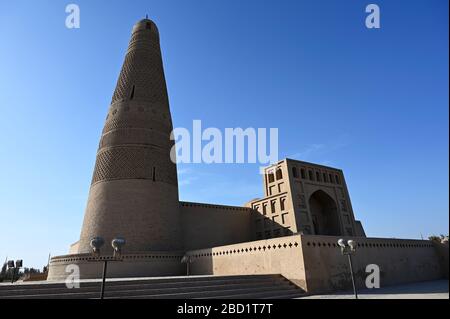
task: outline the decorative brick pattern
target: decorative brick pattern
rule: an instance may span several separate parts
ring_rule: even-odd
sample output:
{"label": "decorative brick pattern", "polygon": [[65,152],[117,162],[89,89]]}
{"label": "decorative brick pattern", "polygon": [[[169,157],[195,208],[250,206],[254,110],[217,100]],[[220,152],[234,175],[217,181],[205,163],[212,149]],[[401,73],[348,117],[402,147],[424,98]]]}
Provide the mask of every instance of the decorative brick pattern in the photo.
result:
{"label": "decorative brick pattern", "polygon": [[156,54],[149,54],[140,50],[131,50],[127,55],[118,80],[115,92],[112,99],[112,103],[121,100],[130,100],[133,87],[135,85],[134,100],[140,100],[155,103],[168,103],[165,79],[164,80],[162,61],[160,55]]}
{"label": "decorative brick pattern", "polygon": [[102,136],[101,141],[99,145],[99,149],[106,147],[109,147],[127,144],[133,144],[150,146],[159,147],[165,149],[171,148],[174,142],[169,139],[169,134],[153,130],[146,129],[124,128],[112,130]]}
{"label": "decorative brick pattern", "polygon": [[[144,49],[153,50],[153,52],[151,53],[161,56],[159,48],[159,35],[152,32],[140,31],[141,32],[136,32],[132,34],[131,40],[130,40],[128,49],[129,51],[139,49]],[[152,41],[148,41],[149,38]]]}
{"label": "decorative brick pattern", "polygon": [[231,210],[233,211],[252,212],[252,208],[242,207],[231,206],[221,205],[208,204],[198,203],[184,202],[180,202],[181,207],[182,206],[189,207],[200,207],[218,209]]}
{"label": "decorative brick pattern", "polygon": [[[246,246],[237,243],[240,247],[236,248],[221,249],[220,247],[206,250],[198,250],[189,252],[189,255],[194,258],[225,256],[230,256],[238,254],[261,253],[270,252],[271,250],[284,249],[290,249],[297,248],[301,245],[300,241],[288,241],[273,243],[261,244],[260,242],[250,243]],[[428,248],[435,249],[430,241],[393,240],[375,241],[359,240],[357,244],[357,249],[370,248],[413,248],[420,249]],[[312,240],[306,241],[306,246],[310,248],[323,248],[340,249],[336,242]],[[212,252],[211,249],[218,249]]]}
{"label": "decorative brick pattern", "polygon": [[[147,179],[177,185],[177,177],[175,164],[169,163],[170,159],[163,160],[160,155],[156,156],[154,155],[161,151],[154,148],[125,146],[127,147],[114,147],[102,151],[98,154],[93,177],[92,184],[103,180],[124,179]],[[156,168],[156,173],[153,177],[153,168]]]}
{"label": "decorative brick pattern", "polygon": [[169,133],[171,130],[169,126],[164,124],[159,121],[155,121],[147,116],[137,117],[127,117],[123,116],[113,117],[111,115],[105,124],[103,131],[103,134],[115,129],[124,128],[140,128],[159,131],[163,132],[167,132],[167,136],[170,137]]}
{"label": "decorative brick pattern", "polygon": [[[79,254],[75,255],[71,255],[59,256],[51,258],[51,264],[66,263],[71,263],[87,261],[89,262],[93,261],[110,260],[114,260],[114,256],[103,256],[97,257],[90,254]],[[147,253],[143,254],[126,254],[121,256],[124,261],[135,260],[147,260],[151,259],[156,260],[179,260],[180,262],[184,255],[182,254],[152,254]]]}
{"label": "decorative brick pattern", "polygon": [[198,258],[216,256],[229,256],[238,254],[257,253],[265,253],[263,252],[279,249],[290,249],[299,247],[300,243],[297,241],[287,241],[282,243],[266,244],[259,244],[249,245],[244,247],[231,249],[227,249],[215,251],[211,252],[210,250],[206,251],[206,250],[193,251],[189,252],[189,255],[194,258]]}

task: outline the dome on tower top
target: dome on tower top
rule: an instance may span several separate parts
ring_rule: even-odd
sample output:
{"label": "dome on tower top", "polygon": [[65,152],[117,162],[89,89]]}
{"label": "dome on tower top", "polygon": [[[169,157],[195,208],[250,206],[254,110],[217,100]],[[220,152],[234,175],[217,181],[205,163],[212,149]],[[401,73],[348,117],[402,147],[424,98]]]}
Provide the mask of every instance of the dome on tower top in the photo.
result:
{"label": "dome on tower top", "polygon": [[157,33],[158,35],[158,29],[155,23],[151,20],[147,18],[146,18],[139,21],[134,25],[133,29],[133,33],[138,31],[145,30],[151,30]]}

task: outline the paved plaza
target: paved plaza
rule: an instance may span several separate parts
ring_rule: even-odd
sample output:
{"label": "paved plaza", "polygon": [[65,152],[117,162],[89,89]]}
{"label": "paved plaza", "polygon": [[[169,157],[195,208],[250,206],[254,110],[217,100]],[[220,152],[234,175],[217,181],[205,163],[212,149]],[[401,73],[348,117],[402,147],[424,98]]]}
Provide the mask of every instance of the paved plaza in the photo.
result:
{"label": "paved plaza", "polygon": [[[449,299],[449,280],[438,280],[436,281],[430,281],[410,284],[391,286],[378,289],[366,289],[358,291],[359,298],[362,299]],[[304,297],[300,299],[353,299],[354,297],[352,290],[340,293],[336,293],[328,295],[317,295]]]}

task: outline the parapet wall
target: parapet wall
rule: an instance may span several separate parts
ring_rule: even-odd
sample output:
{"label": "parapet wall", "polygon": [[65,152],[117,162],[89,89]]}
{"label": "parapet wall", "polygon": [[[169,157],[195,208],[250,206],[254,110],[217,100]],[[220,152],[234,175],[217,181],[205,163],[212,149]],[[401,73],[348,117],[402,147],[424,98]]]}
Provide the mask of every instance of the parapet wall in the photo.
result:
{"label": "parapet wall", "polygon": [[305,290],[306,290],[305,274],[302,254],[301,239],[301,235],[295,235],[286,237],[256,241],[233,245],[224,246],[192,251],[185,253],[193,258],[190,267],[190,273],[194,275],[243,275],[266,274],[280,274],[287,278]]}
{"label": "parapet wall", "polygon": [[[123,261],[113,261],[113,256],[100,256],[108,259],[107,276],[109,278],[144,277],[175,276],[186,275],[186,266],[181,263],[183,252],[159,252],[149,253],[141,252],[143,253],[127,254],[123,255]],[[78,266],[80,279],[87,279],[102,278],[103,261],[99,261],[91,254],[73,254],[69,255],[53,257],[50,262],[49,272],[47,280],[53,281],[60,280],[66,280],[70,274],[75,275],[73,265]]]}
{"label": "parapet wall", "polygon": [[[281,274],[308,292],[315,293],[347,289],[351,287],[351,280],[347,257],[342,255],[337,241],[340,237],[330,236],[295,235],[279,238],[211,248],[186,252],[194,258],[190,268],[192,273],[196,275]],[[367,238],[355,238],[358,244],[357,251],[353,258],[353,262],[356,280],[359,287],[365,287],[366,272],[366,265],[375,264],[380,267],[380,286],[439,279],[444,277],[444,267],[431,241],[415,240]]]}
{"label": "parapet wall", "polygon": [[[356,252],[352,257],[356,283],[358,287],[365,287],[365,280],[367,276],[366,269],[367,265],[372,264],[378,265],[380,270],[380,286],[386,286],[404,283],[432,280],[443,278],[443,266],[438,257],[436,249],[430,241],[422,240],[391,239],[377,238],[353,238],[358,244]],[[305,273],[309,290],[324,292],[351,288],[351,280],[347,256],[343,256],[337,243],[338,237],[322,236],[302,236],[303,257],[305,265]]]}
{"label": "parapet wall", "polygon": [[449,245],[448,241],[443,243],[433,242],[433,244],[437,252],[438,257],[441,265],[443,269],[444,276],[447,280],[449,277]]}
{"label": "parapet wall", "polygon": [[252,212],[251,208],[230,206],[207,204],[184,202],[180,202],[180,209],[182,225],[184,248],[187,250],[199,249],[251,241],[254,237],[252,218]]}

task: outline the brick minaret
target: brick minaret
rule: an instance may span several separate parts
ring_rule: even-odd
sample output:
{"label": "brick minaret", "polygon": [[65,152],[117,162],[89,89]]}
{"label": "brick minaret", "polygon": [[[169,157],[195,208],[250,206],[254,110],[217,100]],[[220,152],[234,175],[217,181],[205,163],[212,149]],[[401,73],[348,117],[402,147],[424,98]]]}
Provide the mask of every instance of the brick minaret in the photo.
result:
{"label": "brick minaret", "polygon": [[110,243],[115,236],[123,237],[127,241],[124,252],[177,250],[181,248],[178,189],[176,166],[170,159],[170,151],[173,143],[170,139],[172,126],[157,27],[151,20],[143,19],[134,26],[131,39],[108,113],[101,138],[78,248],[79,253],[90,252],[89,242],[92,237],[100,236],[105,239],[105,253],[111,252]]}

